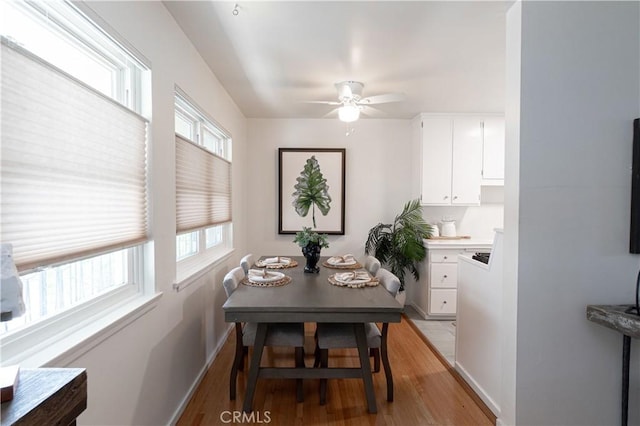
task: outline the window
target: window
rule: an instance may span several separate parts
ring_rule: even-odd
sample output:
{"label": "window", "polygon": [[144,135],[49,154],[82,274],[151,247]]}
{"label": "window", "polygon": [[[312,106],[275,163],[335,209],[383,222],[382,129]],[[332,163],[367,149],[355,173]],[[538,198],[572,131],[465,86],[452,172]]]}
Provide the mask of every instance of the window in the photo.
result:
{"label": "window", "polygon": [[142,293],[143,247],[147,239],[147,121],[141,114],[148,101],[143,95],[149,85],[150,71],[136,55],[115,40],[69,2],[15,2],[2,2],[2,68],[1,72],[2,108],[0,187],[2,191],[0,241],[12,244],[14,258],[22,279],[27,314],[0,325],[4,362],[17,354],[7,342],[14,342],[35,327],[55,332],[57,320],[72,311],[80,322],[90,304],[94,315],[99,301],[109,300],[105,310]]}
{"label": "window", "polygon": [[214,258],[228,250],[231,246],[232,237],[231,214],[231,139],[227,133],[210,119],[178,89],[175,98],[176,166],[176,193],[177,219],[176,258],[180,275],[181,264],[189,264],[199,257]]}

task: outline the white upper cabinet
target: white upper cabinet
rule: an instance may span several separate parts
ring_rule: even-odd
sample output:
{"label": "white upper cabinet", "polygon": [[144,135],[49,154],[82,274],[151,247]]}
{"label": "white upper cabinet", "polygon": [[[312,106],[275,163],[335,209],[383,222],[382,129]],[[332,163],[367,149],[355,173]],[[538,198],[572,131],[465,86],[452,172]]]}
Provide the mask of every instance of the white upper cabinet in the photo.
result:
{"label": "white upper cabinet", "polygon": [[503,185],[504,179],[505,143],[505,119],[500,115],[495,117],[485,117],[483,120],[483,155],[482,178],[482,183],[486,185]]}
{"label": "white upper cabinet", "polygon": [[453,124],[451,118],[423,118],[421,122],[422,128],[421,134],[422,152],[422,185],[421,190],[422,204],[451,205],[452,157],[452,146]]}
{"label": "white upper cabinet", "polygon": [[482,175],[482,147],[481,124],[480,118],[472,117],[454,117],[453,122],[453,136],[452,185],[452,205],[479,205],[481,192],[480,188]]}
{"label": "white upper cabinet", "polygon": [[421,127],[422,161],[421,189],[422,205],[480,205],[480,188],[482,176],[482,117],[466,116],[431,116],[424,114],[418,122]]}

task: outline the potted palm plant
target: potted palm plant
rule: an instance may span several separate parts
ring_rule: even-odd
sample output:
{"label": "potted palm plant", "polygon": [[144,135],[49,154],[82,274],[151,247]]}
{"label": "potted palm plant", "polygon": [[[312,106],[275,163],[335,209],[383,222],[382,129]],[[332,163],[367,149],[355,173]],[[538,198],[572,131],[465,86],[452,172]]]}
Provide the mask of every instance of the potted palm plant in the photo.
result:
{"label": "potted palm plant", "polygon": [[374,256],[395,275],[397,276],[401,283],[400,292],[404,291],[405,277],[407,272],[411,273],[415,279],[419,279],[418,263],[426,258],[426,248],[422,240],[428,238],[432,235],[432,227],[422,218],[422,209],[418,198],[406,203],[401,213],[396,216],[392,224],[379,223],[370,229],[365,246],[365,253]]}
{"label": "potted palm plant", "polygon": [[[318,162],[314,155],[307,159],[295,186],[295,192],[292,194],[294,199],[292,204],[299,216],[306,217],[310,210],[312,211],[312,219],[313,227],[316,227],[315,209],[317,208],[322,214],[326,216],[330,210],[331,197],[328,192],[328,188],[327,182],[322,173]],[[319,272],[319,268],[316,266],[320,256],[321,249],[329,247],[327,234],[320,234],[309,227],[303,227],[302,231],[297,232],[294,240],[302,249],[303,254],[307,261],[304,272]]]}

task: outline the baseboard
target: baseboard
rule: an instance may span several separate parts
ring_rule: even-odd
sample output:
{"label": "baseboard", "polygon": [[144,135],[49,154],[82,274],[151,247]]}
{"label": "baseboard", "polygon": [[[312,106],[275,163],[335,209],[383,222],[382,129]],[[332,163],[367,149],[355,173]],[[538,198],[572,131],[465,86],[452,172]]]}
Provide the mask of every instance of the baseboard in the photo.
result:
{"label": "baseboard", "polygon": [[471,387],[474,391],[483,401],[487,406],[493,413],[494,415],[499,416],[500,414],[500,408],[496,403],[473,378],[460,363],[456,361],[455,364],[455,369],[460,375]]}
{"label": "baseboard", "polygon": [[497,419],[495,414],[493,412],[476,392],[458,372],[455,368],[451,366],[447,360],[433,345],[419,329],[410,318],[403,314],[403,318],[407,321],[416,333],[435,355],[447,370],[465,390],[479,407],[482,411],[492,423],[496,424]]}
{"label": "baseboard", "polygon": [[427,313],[422,310],[421,308],[416,305],[412,303],[409,305],[424,319],[426,319],[428,317]]}
{"label": "baseboard", "polygon": [[187,393],[172,416],[169,424],[174,425],[176,424],[194,395],[198,387],[202,381],[206,373],[226,342],[230,334],[234,328],[234,324],[230,323],[222,339],[220,339],[215,349],[209,357],[197,376]]}
{"label": "baseboard", "polygon": [[500,419],[502,418],[497,418],[496,421],[496,426],[508,426]]}

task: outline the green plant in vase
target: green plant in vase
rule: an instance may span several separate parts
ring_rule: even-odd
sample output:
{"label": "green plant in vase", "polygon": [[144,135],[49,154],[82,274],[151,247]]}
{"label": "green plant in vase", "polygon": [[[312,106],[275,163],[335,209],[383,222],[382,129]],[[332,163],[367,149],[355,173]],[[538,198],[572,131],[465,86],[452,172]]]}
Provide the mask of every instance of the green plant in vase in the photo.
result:
{"label": "green plant in vase", "polygon": [[[292,195],[294,196],[293,205],[298,215],[302,217],[306,217],[311,209],[313,228],[316,228],[316,222],[315,211],[316,207],[325,216],[329,213],[330,209],[331,198],[329,194],[329,187],[326,180],[322,174],[319,164],[314,155],[307,159],[295,186],[295,191]],[[319,272],[317,265],[320,255],[321,249],[329,247],[327,234],[320,234],[309,227],[303,227],[302,231],[297,232],[294,240],[302,249],[303,254],[307,260],[304,272]]]}

